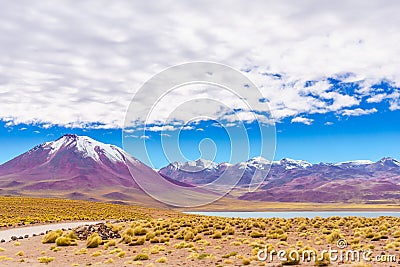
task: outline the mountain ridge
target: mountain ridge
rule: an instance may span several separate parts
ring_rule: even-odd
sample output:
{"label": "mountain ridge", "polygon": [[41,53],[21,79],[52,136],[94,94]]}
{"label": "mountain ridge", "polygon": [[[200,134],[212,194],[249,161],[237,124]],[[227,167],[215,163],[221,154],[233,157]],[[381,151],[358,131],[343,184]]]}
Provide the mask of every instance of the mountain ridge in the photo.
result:
{"label": "mountain ridge", "polygon": [[[222,173],[226,174],[223,183],[215,183],[218,190],[224,190],[224,183],[239,178],[235,194],[228,196],[240,200],[282,202],[344,202],[391,201],[400,202],[400,161],[394,158],[386,157],[374,162],[367,160],[360,160],[332,163],[322,163],[313,164],[303,160],[284,158],[278,161],[270,161],[260,157],[255,157],[244,162],[233,164],[224,162],[218,164],[208,160],[200,160],[183,163],[173,162],[157,172],[142,163],[117,146],[102,143],[89,137],[67,134],[55,140],[38,145],[24,153],[0,165],[0,195],[9,195],[50,196],[113,202],[144,203],[153,206],[160,206],[159,202],[145,194],[132,175],[149,184],[159,185],[158,193],[174,196],[174,185],[191,189],[195,199],[209,196],[209,191],[199,191],[202,187],[217,180]],[[264,181],[256,192],[248,192],[248,187],[254,177],[258,181]]]}
{"label": "mountain ridge", "polygon": [[[301,160],[296,160],[285,158],[279,161],[270,161],[257,157],[247,161],[234,164],[219,163],[216,168],[201,170],[195,166],[193,170],[179,170],[169,165],[159,170],[159,173],[172,179],[189,184],[200,185],[211,183],[217,180],[222,174],[231,176],[232,180],[236,177],[241,176],[237,186],[242,189],[243,194],[238,199],[247,200],[289,202],[327,202],[378,201],[400,201],[400,163],[397,159],[386,157],[375,162],[367,160],[358,160],[334,163],[320,163],[314,164]],[[257,192],[245,192],[252,180],[254,175],[258,181],[265,179]],[[187,166],[194,164],[180,164]]]}

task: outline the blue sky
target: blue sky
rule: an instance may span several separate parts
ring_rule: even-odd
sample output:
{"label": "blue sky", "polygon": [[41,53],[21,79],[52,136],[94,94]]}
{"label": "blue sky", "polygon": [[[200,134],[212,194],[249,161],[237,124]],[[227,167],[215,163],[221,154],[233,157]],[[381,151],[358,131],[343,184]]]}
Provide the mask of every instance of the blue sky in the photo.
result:
{"label": "blue sky", "polygon": [[[309,118],[314,120],[312,124],[296,123],[292,122],[290,117],[276,124],[276,151],[275,160],[287,157],[306,160],[314,163],[323,162],[335,162],[359,159],[369,159],[375,161],[387,156],[400,158],[400,145],[398,141],[400,136],[400,111],[390,111],[387,104],[383,103],[378,105],[379,111],[373,114],[358,116],[340,117],[333,113],[327,114],[310,115]],[[80,135],[86,135],[103,142],[122,146],[122,129],[83,129],[59,127],[54,126],[46,129],[41,127],[24,124],[6,127],[3,121],[0,125],[0,145],[2,152],[0,156],[0,162],[4,162],[42,142],[51,141],[66,133],[74,133]],[[182,131],[181,141],[183,154],[189,159],[194,160],[200,156],[198,148],[199,141],[204,138],[212,138],[217,145],[218,152],[215,161],[229,161],[230,142],[222,128],[211,127],[208,131],[200,131],[192,130]],[[168,162],[164,157],[160,144],[160,132],[148,132],[150,138],[146,140],[151,158],[155,168],[164,167]],[[252,134],[249,139],[256,149],[260,142],[258,134]],[[207,130],[205,123],[197,126]],[[258,155],[256,150],[250,157]],[[326,122],[331,122],[328,126]]]}
{"label": "blue sky", "polygon": [[[140,123],[136,130],[129,133],[139,143],[146,142],[156,169],[168,163],[161,152],[160,138],[162,131],[168,146],[168,138],[181,129],[180,149],[187,159],[195,159],[200,156],[198,148],[200,140],[208,138],[203,144],[206,157],[213,157],[211,138],[217,146],[216,161],[228,161],[231,149],[226,131],[231,130],[231,139],[240,144],[234,146],[242,158],[258,156],[261,140],[249,115],[253,112],[266,130],[274,122],[276,130],[276,159],[287,157],[315,162],[333,162],[357,159],[377,160],[385,156],[400,158],[399,135],[400,89],[400,42],[399,19],[400,1],[343,1],[337,4],[330,1],[255,1],[250,5],[245,1],[226,2],[204,1],[199,5],[186,1],[159,1],[156,6],[152,2],[134,1],[116,1],[112,3],[90,0],[74,2],[61,0],[56,2],[48,1],[12,1],[2,6],[0,13],[0,70],[0,164],[42,142],[54,140],[66,132],[90,136],[100,141],[122,146],[122,130],[127,109],[141,86],[153,76],[171,66],[194,61],[207,61],[220,63],[232,67],[248,77],[254,84],[243,84],[242,94],[237,97],[219,88],[189,86],[175,90],[157,103],[150,130],[143,134]],[[156,104],[153,98],[159,88],[151,88],[135,103],[139,108]],[[213,126],[210,120],[189,126],[192,121],[200,116],[207,116],[216,121],[223,121],[228,127],[224,130]],[[250,147],[249,154],[237,127],[243,121],[248,127]],[[242,99],[252,103],[252,110],[246,110],[241,104]],[[149,119],[138,111],[138,122]],[[140,154],[133,146],[129,152],[140,158]],[[220,82],[234,82],[231,76]],[[165,124],[158,123],[167,118],[171,120]]]}

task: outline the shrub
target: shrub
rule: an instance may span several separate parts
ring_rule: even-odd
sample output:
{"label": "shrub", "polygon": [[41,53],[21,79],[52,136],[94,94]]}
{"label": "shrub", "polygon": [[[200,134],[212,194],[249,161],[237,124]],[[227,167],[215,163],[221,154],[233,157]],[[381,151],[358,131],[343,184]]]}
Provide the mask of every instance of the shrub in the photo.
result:
{"label": "shrub", "polygon": [[44,257],[39,257],[38,260],[40,263],[46,263],[46,264],[51,262],[54,261],[55,258],[53,257],[42,256]]}
{"label": "shrub", "polygon": [[150,259],[149,258],[149,256],[145,253],[141,253],[143,254],[137,254],[133,259],[133,261],[146,260]]}
{"label": "shrub", "polygon": [[381,239],[381,235],[379,234],[375,234],[371,239],[371,241],[379,241]]}
{"label": "shrub", "polygon": [[167,262],[167,258],[166,257],[162,257],[158,259],[155,261],[158,263],[166,263]]}
{"label": "shrub", "polygon": [[317,266],[328,266],[330,263],[330,257],[328,253],[323,253],[323,255],[318,255],[320,256],[316,257],[315,264]]}
{"label": "shrub", "polygon": [[104,245],[104,249],[106,249],[106,250],[111,246],[115,246],[116,245],[116,241],[114,240],[111,240],[107,241]]}
{"label": "shrub", "polygon": [[61,236],[61,232],[51,231],[49,232],[43,237],[42,242],[43,243],[55,243],[56,239]]}
{"label": "shrub", "polygon": [[126,256],[126,251],[122,251],[120,252],[116,255],[120,258],[122,258]]}
{"label": "shrub", "polygon": [[147,230],[141,226],[138,226],[134,228],[134,235],[138,236],[142,236],[147,234]]}
{"label": "shrub", "polygon": [[16,253],[16,256],[23,256],[24,254],[24,252],[22,251],[20,251]]}
{"label": "shrub", "polygon": [[333,243],[342,238],[342,236],[340,232],[340,230],[335,230],[333,231],[332,232],[332,233],[328,235],[326,239],[327,239],[327,242],[332,243]]}
{"label": "shrub", "polygon": [[134,246],[143,245],[145,243],[146,239],[145,237],[142,237],[138,238],[139,239],[133,241],[130,243],[129,244],[130,246]]}
{"label": "shrub", "polygon": [[103,262],[106,264],[113,264],[114,262],[115,261],[111,258],[108,259]]}
{"label": "shrub", "polygon": [[265,237],[265,234],[261,232],[255,231],[253,230],[250,234],[249,236],[253,238],[256,238]]}
{"label": "shrub", "polygon": [[282,265],[299,265],[300,261],[300,257],[294,257],[298,255],[297,253],[293,253],[293,250],[288,250],[286,254],[286,261],[284,261],[283,260]]}
{"label": "shrub", "polygon": [[97,251],[91,254],[91,256],[95,257],[102,256],[103,255],[101,250]]}
{"label": "shrub", "polygon": [[89,248],[95,248],[102,244],[102,239],[97,233],[93,233],[87,238],[87,242],[86,247]]}
{"label": "shrub", "polygon": [[397,230],[399,231],[395,231],[393,234],[393,237],[396,238],[400,238],[400,230]]}
{"label": "shrub", "polygon": [[193,239],[194,239],[195,236],[193,232],[189,230],[184,234],[184,239],[185,241],[189,241]]}
{"label": "shrub", "polygon": [[251,260],[247,258],[243,258],[242,260],[242,264],[245,265],[249,265],[251,262]]}
{"label": "shrub", "polygon": [[213,239],[218,239],[222,238],[222,233],[218,231],[216,231],[212,236]]}
{"label": "shrub", "polygon": [[[156,238],[158,237],[153,237],[155,238],[150,239],[150,243],[160,243],[160,239]],[[162,243],[164,243],[163,241]]]}
{"label": "shrub", "polygon": [[146,240],[148,240],[148,241],[155,238],[156,236],[156,234],[152,231],[151,231],[147,233],[146,236]]}
{"label": "shrub", "polygon": [[132,242],[132,236],[131,236],[127,234],[123,234],[119,242],[122,243],[128,244]]}
{"label": "shrub", "polygon": [[237,255],[239,253],[235,252],[230,252],[230,253],[223,255],[222,258],[229,258]]}
{"label": "shrub", "polygon": [[88,252],[89,251],[85,248],[83,248],[75,252],[75,255],[87,254]]}
{"label": "shrub", "polygon": [[71,245],[71,239],[68,237],[61,236],[59,237],[55,240],[56,245],[59,246],[67,246]]}
{"label": "shrub", "polygon": [[207,253],[202,253],[203,254],[199,254],[197,257],[197,259],[201,259],[200,260],[202,259],[209,258],[211,257],[211,254]]}
{"label": "shrub", "polygon": [[64,232],[63,236],[71,239],[72,240],[77,240],[78,238],[74,232],[75,231],[69,231],[65,233]]}

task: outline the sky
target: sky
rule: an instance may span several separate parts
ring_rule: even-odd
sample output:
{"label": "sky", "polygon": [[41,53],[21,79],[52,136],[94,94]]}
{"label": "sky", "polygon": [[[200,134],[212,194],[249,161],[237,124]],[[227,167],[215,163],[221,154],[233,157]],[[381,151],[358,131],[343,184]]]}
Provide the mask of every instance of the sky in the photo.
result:
{"label": "sky", "polygon": [[[0,116],[0,163],[5,162],[38,144],[56,139],[66,133],[86,135],[103,142],[123,146],[128,137],[132,145],[126,150],[140,159],[144,156],[134,147],[145,144],[155,169],[182,158],[170,152],[175,144],[171,140],[179,136],[178,148],[186,160],[194,160],[201,156],[220,162],[231,160],[232,150],[239,156],[236,160],[258,156],[263,142],[269,147],[268,154],[276,145],[275,160],[287,157],[315,162],[335,162],[359,159],[377,160],[386,156],[400,158],[400,71],[400,19],[398,15],[400,3],[396,1],[300,1],[177,1],[27,1],[4,1],[0,13]],[[175,65],[197,61],[218,63],[231,67],[252,82],[240,85],[240,94],[236,95],[221,87],[193,84],[176,88],[158,99],[151,97],[160,94],[160,88],[150,86],[140,95],[140,88],[159,73]],[[132,106],[136,107],[135,124],[125,132],[127,113]],[[261,128],[271,133],[262,139],[254,122],[260,122]],[[220,78],[222,84],[237,81],[228,75]],[[152,117],[140,112],[150,106],[154,107]],[[217,75],[217,70],[200,69],[205,73]],[[252,103],[250,108],[242,103]]]}

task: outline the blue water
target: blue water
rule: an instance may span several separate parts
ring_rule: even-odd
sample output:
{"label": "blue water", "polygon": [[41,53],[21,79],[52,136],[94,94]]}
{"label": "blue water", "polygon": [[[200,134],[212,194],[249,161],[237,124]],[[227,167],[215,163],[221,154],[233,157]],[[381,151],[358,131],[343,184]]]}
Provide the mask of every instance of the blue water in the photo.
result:
{"label": "blue water", "polygon": [[188,214],[193,214],[211,216],[216,216],[232,218],[290,218],[301,217],[310,218],[319,217],[326,218],[334,216],[346,217],[353,216],[361,217],[376,218],[382,216],[387,216],[400,217],[400,212],[364,212],[360,211],[352,212],[343,211],[343,212],[338,211],[328,212],[323,212],[315,211],[317,212],[303,211],[298,212],[184,212]]}

